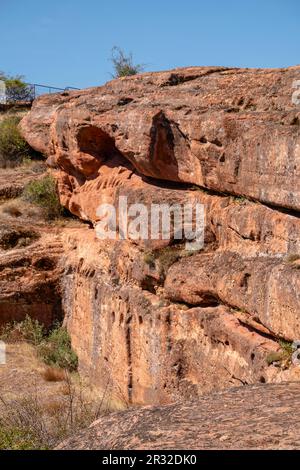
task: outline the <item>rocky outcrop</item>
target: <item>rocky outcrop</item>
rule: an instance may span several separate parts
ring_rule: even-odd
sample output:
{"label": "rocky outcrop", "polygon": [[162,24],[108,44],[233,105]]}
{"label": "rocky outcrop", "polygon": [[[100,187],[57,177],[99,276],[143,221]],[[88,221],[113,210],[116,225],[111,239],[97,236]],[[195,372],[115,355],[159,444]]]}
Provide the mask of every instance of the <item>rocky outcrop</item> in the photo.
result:
{"label": "rocky outcrop", "polygon": [[[79,357],[80,371],[111,398],[126,404],[142,404],[165,403],[183,398],[187,399],[210,391],[243,384],[276,381],[299,378],[300,370],[296,365],[284,370],[268,361],[269,357],[280,350],[276,335],[265,326],[251,309],[250,300],[247,307],[250,313],[232,308],[220,299],[210,294],[209,287],[205,296],[195,301],[196,307],[181,298],[179,303],[171,297],[169,289],[178,266],[185,263],[193,269],[194,275],[182,268],[183,290],[188,296],[190,283],[194,282],[199,288],[197,260],[211,256],[203,254],[185,258],[172,266],[168,272],[166,285],[160,262],[168,262],[169,251],[161,249],[157,251],[158,256],[153,265],[149,266],[148,253],[142,248],[127,241],[98,241],[92,228],[66,230],[63,239],[65,256],[63,260],[64,270],[62,290],[66,324],[71,336],[73,346]],[[181,282],[179,278],[173,282],[174,291]],[[242,276],[237,273],[237,286],[241,283]],[[228,271],[229,286],[234,286]]]}
{"label": "rocky outcrop", "polygon": [[[163,403],[241,384],[299,379],[299,367],[270,360],[270,356],[280,350],[279,340],[291,341],[299,337],[300,188],[299,183],[300,143],[299,110],[292,102],[292,83],[299,77],[300,67],[276,70],[260,70],[196,67],[160,73],[150,73],[113,81],[102,87],[41,97],[34,104],[32,110],[21,122],[21,130],[31,146],[47,156],[47,162],[56,178],[62,204],[74,214],[89,222],[90,227],[65,230],[62,239],[64,255],[60,264],[62,271],[62,302],[66,323],[79,359],[80,370],[102,389],[124,403]],[[205,216],[204,249],[195,254],[188,252],[171,231],[169,238],[153,240],[98,240],[93,228],[99,219],[97,208],[102,203],[112,203],[117,210],[120,196],[126,196],[128,203],[141,203],[148,208],[154,203],[203,205]]]}
{"label": "rocky outcrop", "polygon": [[88,429],[62,443],[57,448],[63,450],[161,450],[256,449],[266,450],[277,449],[299,449],[300,444],[299,435],[299,400],[300,385],[295,383],[243,387],[212,394],[193,401],[157,407],[148,407],[141,409],[133,409],[120,413],[115,413],[101,418]]}
{"label": "rocky outcrop", "polygon": [[[177,182],[192,183],[217,191],[246,196],[272,205],[285,207],[296,210],[300,210],[299,166],[300,152],[299,110],[292,102],[293,82],[299,78],[300,68],[255,70],[247,69],[227,69],[223,67],[195,67],[159,73],[150,73],[111,82],[102,87],[76,92],[65,92],[59,95],[44,96],[36,101],[30,113],[22,120],[22,132],[32,147],[47,155],[49,164],[59,168],[64,203],[73,211],[92,218],[81,194],[85,192],[87,185],[94,191],[118,185],[130,178],[133,171],[154,178]],[[110,184],[103,181],[108,170],[110,174]]]}
{"label": "rocky outcrop", "polygon": [[190,305],[208,305],[222,303],[232,306],[240,310],[248,312],[271,331],[276,337],[282,337],[292,340],[296,337],[300,337],[300,318],[298,293],[300,288],[300,274],[299,265],[293,265],[276,258],[265,257],[249,258],[226,252],[217,252],[213,254],[194,255],[191,259],[185,259],[171,267],[168,273],[165,285],[166,295],[170,300],[186,303]]}
{"label": "rocky outcrop", "polygon": [[58,267],[58,262],[62,252],[62,246],[58,235],[50,232],[49,228],[33,227],[31,223],[27,227],[23,224],[10,223],[6,220],[0,219],[2,224],[5,223],[5,227],[0,227],[0,327],[8,322],[24,320],[27,315],[37,320],[45,326],[48,327],[58,320],[62,318],[60,287],[61,268]]}

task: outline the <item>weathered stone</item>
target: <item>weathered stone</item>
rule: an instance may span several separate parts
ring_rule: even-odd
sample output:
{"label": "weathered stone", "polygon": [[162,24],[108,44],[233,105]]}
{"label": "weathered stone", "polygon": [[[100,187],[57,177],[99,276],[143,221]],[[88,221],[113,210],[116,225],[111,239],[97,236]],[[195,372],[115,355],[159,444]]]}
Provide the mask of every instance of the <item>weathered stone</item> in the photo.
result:
{"label": "weathered stone", "polygon": [[68,190],[64,197],[64,203],[72,209],[72,203],[80,207],[80,194],[91,181],[100,178],[102,165],[127,168],[129,160],[137,172],[155,178],[178,182],[193,183],[211,189],[254,198],[269,204],[300,210],[299,164],[300,156],[300,144],[299,111],[292,101],[292,84],[299,76],[300,66],[283,69],[227,69],[223,67],[194,67],[166,72],[145,74],[110,82],[102,87],[41,97],[34,104],[32,110],[21,122],[21,128],[25,137],[34,148],[48,156],[48,163],[63,172],[61,178],[68,181]]}
{"label": "weathered stone", "polygon": [[[129,204],[142,203],[149,209],[153,203],[180,204],[203,203],[205,216],[205,246],[198,254],[186,253],[184,242],[175,242],[173,229],[166,240],[98,240],[92,228],[66,230],[63,238],[62,279],[62,298],[66,324],[79,359],[79,370],[102,390],[124,403],[163,403],[241,384],[299,379],[299,370],[291,365],[288,357],[285,364],[273,365],[269,355],[280,351],[278,339],[293,340],[300,334],[299,305],[300,208],[299,164],[300,150],[299,110],[291,101],[292,84],[299,74],[300,67],[272,70],[228,69],[221,67],[196,67],[160,73],[150,73],[113,81],[102,87],[41,97],[34,104],[31,112],[22,120],[21,129],[28,142],[47,157],[47,162],[56,177],[61,203],[74,214],[95,226],[101,217],[96,210],[101,203],[111,203],[117,210],[121,196],[126,197]],[[117,228],[122,237],[121,224]]]}
{"label": "weathered stone", "polygon": [[[190,398],[210,391],[240,384],[285,380],[299,377],[293,369],[284,371],[269,364],[268,357],[271,353],[280,350],[279,344],[272,337],[272,332],[261,324],[257,316],[235,311],[215,301],[193,309],[190,305],[171,303],[165,299],[162,281],[147,269],[147,264],[144,259],[145,255],[138,247],[126,241],[100,241],[96,239],[94,231],[87,228],[67,230],[63,236],[64,244],[63,307],[66,314],[65,323],[71,336],[73,346],[79,358],[80,372],[116,400],[127,403],[144,404],[164,403],[182,398]],[[203,257],[204,262],[209,255],[197,255],[175,264],[170,270],[171,275],[179,264]],[[146,268],[142,279],[136,276],[136,263]],[[189,274],[182,268],[182,273],[188,288]],[[193,267],[195,274],[202,271]]]}
{"label": "weathered stone", "polygon": [[225,252],[218,252],[214,254],[203,254],[184,259],[172,266],[169,270],[165,285],[166,295],[171,301],[183,302],[193,305],[208,306],[223,303],[248,312],[277,336],[286,338],[291,340],[300,337],[300,302],[298,294],[300,287],[300,271],[293,263],[285,262],[277,258],[260,257],[254,258],[244,258],[236,254]]}
{"label": "weathered stone", "polygon": [[60,288],[61,269],[57,266],[62,252],[62,246],[58,236],[40,227],[20,226],[6,222],[5,229],[0,228],[0,325],[10,322],[24,320],[27,315],[37,320],[48,328],[56,320],[61,319],[62,315]]}
{"label": "weathered stone", "polygon": [[254,449],[268,450],[289,449],[299,449],[300,445],[299,431],[300,385],[296,383],[286,383],[273,385],[255,385],[233,389],[211,394],[192,401],[162,406],[148,407],[137,409],[132,409],[102,417],[87,429],[61,443],[57,449],[64,450],[165,450]]}

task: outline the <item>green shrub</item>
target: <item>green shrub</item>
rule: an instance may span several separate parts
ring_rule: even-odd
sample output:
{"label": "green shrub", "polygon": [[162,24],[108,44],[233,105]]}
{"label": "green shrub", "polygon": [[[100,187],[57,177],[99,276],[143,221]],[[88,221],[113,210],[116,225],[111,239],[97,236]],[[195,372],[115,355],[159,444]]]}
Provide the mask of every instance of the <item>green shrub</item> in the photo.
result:
{"label": "green shrub", "polygon": [[266,357],[267,364],[270,365],[274,363],[279,363],[281,367],[286,368],[291,364],[291,362],[293,351],[293,347],[291,342],[283,340],[279,340],[279,344],[281,348],[280,351],[272,352]]}
{"label": "green shrub", "polygon": [[144,253],[144,258],[143,256],[144,261],[149,267],[154,268],[155,266],[155,256],[153,252],[152,251],[148,251]]}
{"label": "green shrub", "polygon": [[24,77],[20,75],[13,76],[9,76],[1,71],[0,73],[0,80],[3,80],[5,82],[6,90],[6,102],[10,104],[13,103],[31,102],[34,98],[33,88],[29,85],[24,82]]}
{"label": "green shrub", "polygon": [[40,207],[44,209],[46,216],[50,219],[54,219],[59,217],[63,214],[63,209],[60,203],[56,189],[56,183],[54,179],[51,175],[47,175],[42,178],[35,181],[30,182],[25,188],[23,194],[23,199]]}
{"label": "green shrub", "polygon": [[34,345],[37,349],[38,354],[45,364],[70,371],[76,371],[78,364],[77,354],[72,350],[70,337],[66,329],[59,324],[56,324],[48,333],[45,329],[38,321],[33,319],[27,315],[24,321],[18,322],[12,322],[1,328],[0,339],[6,341],[25,341]]}
{"label": "green shrub", "polygon": [[71,342],[70,337],[66,329],[58,325],[52,330],[47,338],[40,344],[39,349],[39,353],[43,360],[47,365],[57,367],[71,371],[75,371],[77,369],[78,363],[77,355],[74,352],[71,347]]}
{"label": "green shrub", "polygon": [[23,138],[20,133],[18,127],[19,121],[20,123],[20,118],[16,116],[10,116],[3,119],[0,123],[0,167],[4,168],[9,167],[13,167],[18,165],[22,163],[23,159],[30,156],[33,152],[31,148]]}
{"label": "green shrub", "polygon": [[0,429],[0,450],[32,450],[30,449],[42,450],[36,440],[34,434],[30,430],[26,430],[20,427],[8,426],[5,423],[3,424],[0,419],[1,428]]}
{"label": "green shrub", "polygon": [[115,46],[112,50],[111,61],[113,65],[114,71],[113,78],[117,78],[135,75],[143,71],[144,67],[140,64],[133,64],[133,57],[131,52],[127,57],[124,52],[121,48]]}
{"label": "green shrub", "polygon": [[278,363],[280,363],[285,359],[285,355],[283,351],[278,351],[280,352],[272,352],[267,355],[266,360],[267,364],[270,365],[274,363],[280,362]]}
{"label": "green shrub", "polygon": [[13,322],[8,324],[1,329],[0,339],[7,341],[22,340],[26,341],[34,345],[34,346],[38,346],[42,341],[44,336],[44,329],[41,324],[37,320],[33,319],[27,315],[24,321],[18,322]]}

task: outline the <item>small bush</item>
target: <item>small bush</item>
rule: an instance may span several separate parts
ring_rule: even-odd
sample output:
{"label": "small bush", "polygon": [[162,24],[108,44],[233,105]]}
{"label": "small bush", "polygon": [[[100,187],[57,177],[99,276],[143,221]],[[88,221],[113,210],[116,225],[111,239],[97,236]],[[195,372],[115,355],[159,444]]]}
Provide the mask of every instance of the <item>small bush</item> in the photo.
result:
{"label": "small bush", "polygon": [[292,343],[284,340],[279,340],[279,344],[281,348],[281,350],[276,352],[272,352],[266,357],[266,361],[268,365],[275,364],[279,365],[280,367],[284,369],[288,368],[291,364],[293,349]]}
{"label": "small bush", "polygon": [[77,356],[71,347],[71,342],[70,337],[66,329],[60,326],[56,326],[50,333],[46,340],[41,343],[39,347],[39,353],[41,357],[46,364],[50,366],[58,367],[62,369],[66,369],[70,371],[76,371],[78,364],[78,360]]}
{"label": "small bush", "polygon": [[7,168],[14,167],[21,164],[24,158],[34,155],[34,152],[21,135],[19,131],[18,126],[20,118],[16,116],[10,116],[0,121],[0,167]]}
{"label": "small bush", "polygon": [[28,85],[23,81],[21,75],[16,77],[10,77],[5,80],[6,90],[6,103],[25,103],[33,101],[34,97],[32,87]]}
{"label": "small bush", "polygon": [[105,412],[105,405],[103,397],[96,401],[88,399],[83,392],[82,386],[75,383],[71,378],[69,374],[65,374],[64,393],[50,401],[45,401],[37,389],[33,393],[29,393],[20,400],[5,401],[0,395],[2,414],[0,418],[0,450],[39,450],[52,449],[59,443],[68,437],[78,433],[81,430],[87,427],[98,418],[101,414]]}
{"label": "small bush", "polygon": [[136,75],[144,70],[143,65],[139,64],[133,64],[133,57],[131,52],[127,57],[124,52],[121,48],[115,46],[112,50],[111,61],[113,65],[114,71],[113,78],[117,78]]}
{"label": "small bush", "polygon": [[72,350],[70,336],[65,328],[58,324],[53,327],[48,333],[38,321],[26,316],[25,320],[18,322],[12,322],[1,328],[0,337],[1,340],[12,342],[25,341],[35,346],[40,357],[49,367],[48,371],[50,376],[50,368],[62,369],[66,369],[69,371],[76,371],[78,364],[77,354]]}
{"label": "small bush", "polygon": [[266,361],[268,365],[270,365],[274,363],[281,363],[285,358],[284,352],[282,351],[278,351],[280,352],[273,352],[269,353],[267,357],[266,356]]}
{"label": "small bush", "polygon": [[149,267],[154,268],[155,266],[155,256],[153,252],[149,251],[150,252],[145,252],[143,257],[144,261]]}
{"label": "small bush", "polygon": [[12,425],[5,425],[5,423],[1,423],[1,418],[0,420],[1,427],[0,430],[0,450],[32,450],[30,449],[42,450],[39,445],[36,441],[35,437],[32,432],[21,427],[17,427]]}
{"label": "small bush", "polygon": [[40,207],[45,211],[45,215],[50,219],[59,218],[63,213],[63,209],[60,203],[56,189],[56,184],[54,179],[51,175],[47,175],[42,178],[35,181],[30,182],[25,188],[22,196],[25,201],[32,203]]}
{"label": "small bush", "polygon": [[300,255],[296,253],[292,253],[288,255],[287,255],[284,261],[288,264],[292,264],[296,261],[300,260]]}
{"label": "small bush", "polygon": [[164,279],[170,267],[176,262],[180,259],[185,257],[190,256],[195,253],[186,250],[181,246],[168,246],[161,249],[145,252],[144,257],[144,262],[152,268],[155,268],[157,263],[159,268],[160,274]]}
{"label": "small bush", "polygon": [[42,374],[44,378],[47,382],[55,382],[64,381],[65,377],[65,371],[62,369],[55,367],[49,366],[47,367],[46,367]]}
{"label": "small bush", "polygon": [[29,85],[24,82],[24,77],[20,75],[12,76],[7,75],[3,72],[0,72],[0,80],[3,80],[5,82],[6,90],[5,89],[6,95],[6,103],[11,104],[17,103],[32,102],[34,98],[34,92],[33,87]]}
{"label": "small bush", "polygon": [[27,315],[25,319],[21,322],[14,322],[10,323],[3,327],[1,331],[0,338],[5,341],[9,341],[13,342],[22,340],[37,346],[42,342],[44,335],[44,330],[42,326],[38,321],[33,319]]}

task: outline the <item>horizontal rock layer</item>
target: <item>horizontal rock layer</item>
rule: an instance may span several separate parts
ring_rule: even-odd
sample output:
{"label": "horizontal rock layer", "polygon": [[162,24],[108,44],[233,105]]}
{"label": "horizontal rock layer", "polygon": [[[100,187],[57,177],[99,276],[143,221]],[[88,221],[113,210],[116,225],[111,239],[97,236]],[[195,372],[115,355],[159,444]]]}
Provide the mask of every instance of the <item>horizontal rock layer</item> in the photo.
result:
{"label": "horizontal rock layer", "polygon": [[51,166],[59,168],[61,183],[64,187],[63,201],[75,212],[85,213],[85,206],[81,194],[87,185],[98,188],[108,186],[103,180],[109,171],[111,182],[114,186],[131,177],[132,172],[164,180],[196,184],[213,190],[246,196],[277,206],[300,210],[300,145],[299,108],[292,102],[293,82],[299,78],[300,67],[281,69],[227,69],[223,67],[195,67],[159,73],[149,73],[110,82],[102,87],[73,92],[44,96],[35,101],[31,112],[22,121],[21,126],[24,136],[34,148],[48,156],[48,162]]}
{"label": "horizontal rock layer", "polygon": [[[300,68],[257,70],[216,67],[195,67],[159,73],[150,73],[113,81],[101,87],[41,97],[35,102],[31,111],[21,122],[21,129],[28,142],[47,157],[47,162],[56,178],[62,204],[74,214],[91,223],[91,228],[66,230],[63,238],[62,279],[62,303],[73,346],[79,357],[80,370],[103,390],[122,403],[165,403],[182,397],[189,398],[209,391],[237,385],[299,378],[299,368],[272,365],[269,356],[279,351],[279,340],[299,339],[300,188],[299,184],[300,152],[299,108],[292,103],[293,83],[299,76]],[[120,196],[126,197],[129,204],[143,204],[149,210],[152,204],[203,204],[205,219],[205,242],[203,250],[193,254],[185,250],[184,239],[179,244],[172,229],[168,239],[146,240],[98,240],[92,227],[99,221],[98,205],[109,202],[119,211]]]}
{"label": "horizontal rock layer", "polygon": [[[273,334],[260,321],[258,316],[232,309],[227,305],[210,300],[196,307],[176,302],[169,294],[168,286],[164,290],[164,277],[157,266],[149,267],[147,257],[142,249],[126,241],[100,241],[96,239],[94,231],[87,228],[79,230],[75,229],[66,231],[63,238],[65,256],[63,260],[64,271],[62,288],[65,323],[71,335],[73,346],[79,357],[80,371],[85,375],[111,398],[126,404],[144,404],[165,403],[182,398],[190,398],[207,392],[241,384],[276,381],[299,378],[298,369],[295,365],[286,371],[269,364],[268,357],[281,349]],[[180,262],[171,266],[167,279],[172,276]],[[183,261],[189,262],[210,255],[197,255]],[[186,280],[188,293],[188,274],[183,270],[183,276],[187,274]],[[178,285],[174,282],[175,291]]]}

